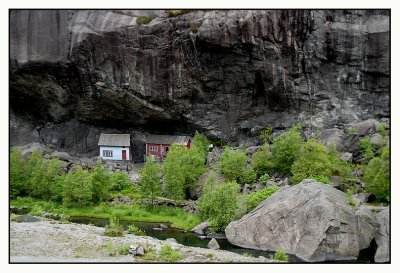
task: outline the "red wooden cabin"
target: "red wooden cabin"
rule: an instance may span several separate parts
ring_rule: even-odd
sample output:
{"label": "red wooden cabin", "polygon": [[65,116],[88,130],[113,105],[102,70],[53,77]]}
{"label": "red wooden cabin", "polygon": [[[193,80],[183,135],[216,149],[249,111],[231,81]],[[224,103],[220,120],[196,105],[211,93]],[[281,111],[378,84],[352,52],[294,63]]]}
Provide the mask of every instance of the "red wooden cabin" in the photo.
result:
{"label": "red wooden cabin", "polygon": [[147,140],[146,143],[146,156],[153,156],[160,160],[162,160],[166,155],[168,151],[170,145],[175,144],[181,145],[185,145],[189,150],[192,142],[191,137],[187,136],[160,135],[150,135]]}

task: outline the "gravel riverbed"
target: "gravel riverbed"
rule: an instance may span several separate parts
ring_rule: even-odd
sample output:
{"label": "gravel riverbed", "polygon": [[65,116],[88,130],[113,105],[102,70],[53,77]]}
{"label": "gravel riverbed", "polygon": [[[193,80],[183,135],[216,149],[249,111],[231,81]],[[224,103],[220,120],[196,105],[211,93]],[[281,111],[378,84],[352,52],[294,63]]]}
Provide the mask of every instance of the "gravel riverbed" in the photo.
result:
{"label": "gravel riverbed", "polygon": [[163,244],[169,243],[176,250],[180,252],[182,259],[177,262],[186,263],[225,263],[229,262],[238,263],[268,263],[274,261],[261,257],[257,258],[249,257],[226,251],[220,250],[215,250],[184,246],[178,243],[162,241],[148,236],[138,236],[127,234],[123,237],[113,237],[103,236],[104,228],[87,225],[71,223],[64,223],[42,219],[42,221],[36,222],[26,222],[20,223],[12,221],[10,224],[10,261],[13,263],[25,262],[30,263],[43,263],[47,262],[54,263],[139,263],[162,262],[159,258],[149,261],[140,256],[126,255],[120,255],[110,256],[120,245],[147,244],[157,253]]}

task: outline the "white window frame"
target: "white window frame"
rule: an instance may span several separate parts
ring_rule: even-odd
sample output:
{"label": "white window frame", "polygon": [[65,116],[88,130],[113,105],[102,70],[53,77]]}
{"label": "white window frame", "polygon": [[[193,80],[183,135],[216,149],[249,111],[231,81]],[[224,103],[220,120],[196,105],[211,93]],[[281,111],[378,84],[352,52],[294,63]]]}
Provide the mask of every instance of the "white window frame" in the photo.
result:
{"label": "white window frame", "polygon": [[150,146],[149,149],[150,152],[158,152],[158,146]]}
{"label": "white window frame", "polygon": [[113,150],[103,150],[103,157],[113,157]]}

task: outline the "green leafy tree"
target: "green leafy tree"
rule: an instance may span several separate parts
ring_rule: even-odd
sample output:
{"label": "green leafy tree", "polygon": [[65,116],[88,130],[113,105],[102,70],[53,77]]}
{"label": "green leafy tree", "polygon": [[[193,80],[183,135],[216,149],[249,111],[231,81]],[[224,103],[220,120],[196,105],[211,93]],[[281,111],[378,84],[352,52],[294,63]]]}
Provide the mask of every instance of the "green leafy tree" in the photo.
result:
{"label": "green leafy tree", "polygon": [[256,172],[260,175],[270,172],[272,168],[272,164],[270,160],[272,155],[270,145],[268,144],[263,144],[254,154],[252,160],[252,164],[254,167]]}
{"label": "green leafy tree", "polygon": [[118,191],[126,189],[132,186],[132,183],[128,176],[125,172],[118,171],[111,174],[111,189],[114,191]]}
{"label": "green leafy tree", "polygon": [[52,196],[52,192],[54,185],[58,180],[63,173],[61,166],[61,162],[57,159],[52,159],[50,160],[42,160],[35,165],[30,176],[31,184],[31,195],[35,197],[44,199],[49,200]]}
{"label": "green leafy tree", "polygon": [[311,138],[304,144],[300,147],[299,155],[293,164],[291,171],[293,174],[291,180],[293,183],[297,183],[307,178],[316,179],[323,177],[321,182],[325,182],[329,181],[329,177],[332,172],[332,168],[327,154],[326,154],[324,146],[316,141],[316,140]]}
{"label": "green leafy tree", "polygon": [[217,185],[216,186],[211,178],[209,183],[205,186],[203,196],[198,200],[200,214],[203,219],[208,219],[212,228],[216,231],[223,231],[230,222],[236,219],[236,210],[238,206],[238,197],[239,185],[235,182],[230,182]]}
{"label": "green leafy tree", "polygon": [[260,203],[268,198],[274,193],[279,190],[279,187],[277,186],[273,186],[271,187],[265,188],[256,192],[251,193],[247,195],[247,201],[246,199],[247,208],[247,212],[249,212],[256,208]]}
{"label": "green leafy tree", "polygon": [[368,165],[365,170],[363,177],[365,184],[365,188],[367,192],[375,194],[375,195],[378,200],[385,200],[385,199],[389,201],[390,181],[390,177],[389,148],[385,147],[382,152],[382,153],[379,157],[375,157],[371,159]]}
{"label": "green leafy tree", "polygon": [[104,201],[108,198],[111,187],[111,175],[108,171],[104,169],[101,161],[99,160],[97,163],[96,167],[92,170],[89,179],[90,179],[90,183],[92,187],[92,200],[94,203],[98,203],[102,201]]}
{"label": "green leafy tree", "polygon": [[252,183],[256,180],[256,175],[254,169],[252,168],[247,169],[247,164],[248,158],[244,151],[232,151],[230,147],[226,146],[221,156],[220,163],[221,161],[220,168],[221,172],[227,180],[234,180],[240,183]]}
{"label": "green leafy tree", "polygon": [[189,151],[185,146],[175,145],[171,145],[163,166],[166,190],[167,197],[175,199],[183,199],[189,197],[189,190],[197,186],[199,176],[206,171],[205,161],[207,153],[208,141],[203,135],[196,133],[193,143]]}
{"label": "green leafy tree", "polygon": [[167,197],[177,200],[185,199],[185,170],[183,166],[186,162],[187,154],[187,148],[179,145],[171,145],[169,149],[168,154],[164,162],[163,166],[163,170],[165,182],[165,188]]}
{"label": "green leafy tree", "polygon": [[160,181],[161,177],[161,166],[153,161],[151,158],[148,158],[144,166],[141,171],[141,176],[138,181],[139,185],[140,192],[144,198],[150,198],[153,205],[155,197],[162,195],[162,186]]}
{"label": "green leafy tree", "polygon": [[12,148],[10,155],[10,191],[11,195],[16,195],[14,196],[23,195],[28,194],[28,190],[26,185],[27,181],[27,164],[21,154],[21,151],[19,147],[16,146]]}
{"label": "green leafy tree", "polygon": [[63,203],[67,206],[75,206],[73,205],[82,206],[92,203],[92,187],[91,180],[88,171],[84,170],[80,167],[76,171],[68,173],[65,178],[63,189]]}
{"label": "green leafy tree", "polygon": [[293,126],[290,130],[273,139],[273,144],[271,148],[272,152],[272,155],[270,160],[272,165],[273,170],[283,174],[290,174],[292,166],[296,158],[303,143],[302,137],[299,131],[300,126]]}

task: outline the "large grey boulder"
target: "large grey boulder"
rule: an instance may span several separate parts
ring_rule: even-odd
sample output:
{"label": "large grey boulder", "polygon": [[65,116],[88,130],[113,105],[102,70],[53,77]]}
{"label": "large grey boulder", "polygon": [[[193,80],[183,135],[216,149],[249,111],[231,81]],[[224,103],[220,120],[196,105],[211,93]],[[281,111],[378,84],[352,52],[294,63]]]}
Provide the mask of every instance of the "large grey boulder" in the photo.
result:
{"label": "large grey boulder", "polygon": [[355,259],[358,255],[360,250],[368,247],[379,227],[379,226],[371,216],[363,211],[353,212],[352,207],[347,204],[345,195],[340,191],[330,186],[308,179],[295,186],[282,188],[260,204],[257,208],[237,221],[231,222],[225,231],[229,243],[246,248],[275,251],[280,247],[287,253],[295,255],[304,261],[313,262],[350,259]]}
{"label": "large grey boulder", "polygon": [[376,235],[375,236],[375,240],[377,244],[377,250],[374,258],[375,262],[381,263],[388,262],[390,261],[389,250],[389,239],[390,227],[389,212],[389,208],[386,208],[386,209],[377,214],[376,217],[377,222],[380,224],[380,228]]}

